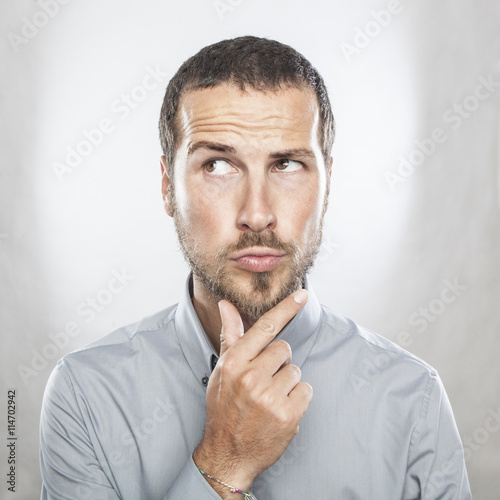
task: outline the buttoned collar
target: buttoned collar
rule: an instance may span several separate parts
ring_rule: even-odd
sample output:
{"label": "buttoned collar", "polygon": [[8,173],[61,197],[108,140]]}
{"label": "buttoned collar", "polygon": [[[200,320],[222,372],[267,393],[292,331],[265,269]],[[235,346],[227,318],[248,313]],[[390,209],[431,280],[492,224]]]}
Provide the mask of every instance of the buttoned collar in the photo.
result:
{"label": "buttoned collar", "polygon": [[[175,314],[175,328],[182,351],[192,371],[202,386],[206,387],[209,378],[218,356],[202,326],[193,305],[191,292],[192,288],[192,273],[187,278],[183,293]],[[321,315],[321,307],[306,277],[305,286],[309,294],[308,302],[281,332],[276,338],[280,338],[289,343],[292,351],[292,363],[300,367],[305,362],[316,340],[319,330]]]}

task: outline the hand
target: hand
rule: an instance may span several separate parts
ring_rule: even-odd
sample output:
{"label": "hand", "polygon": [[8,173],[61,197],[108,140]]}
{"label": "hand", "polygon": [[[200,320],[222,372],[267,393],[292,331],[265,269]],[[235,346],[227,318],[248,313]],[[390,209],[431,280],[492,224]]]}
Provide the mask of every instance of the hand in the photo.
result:
{"label": "hand", "polygon": [[[301,373],[298,367],[291,364],[291,350],[289,344],[279,339],[269,344],[307,301],[307,291],[299,290],[289,296],[264,315],[244,334],[242,320],[236,308],[228,301],[220,301],[219,306],[222,323],[220,358],[211,376],[207,389],[207,413],[204,437],[192,456],[196,465],[214,477],[247,492],[256,477],[280,458],[299,429],[299,423],[313,398],[311,385],[300,381]],[[209,484],[224,498],[234,498],[233,494],[210,479]]]}

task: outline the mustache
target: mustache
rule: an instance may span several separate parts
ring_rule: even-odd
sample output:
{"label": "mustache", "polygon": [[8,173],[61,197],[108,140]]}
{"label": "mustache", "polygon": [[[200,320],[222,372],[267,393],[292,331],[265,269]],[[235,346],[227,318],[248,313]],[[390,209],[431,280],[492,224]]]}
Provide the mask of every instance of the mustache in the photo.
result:
{"label": "mustache", "polygon": [[251,230],[241,233],[237,243],[225,247],[219,250],[215,256],[215,259],[221,262],[230,254],[235,251],[257,246],[267,247],[285,252],[285,253],[295,255],[298,251],[298,246],[294,243],[289,243],[282,241],[273,231],[269,230],[261,232],[255,232]]}

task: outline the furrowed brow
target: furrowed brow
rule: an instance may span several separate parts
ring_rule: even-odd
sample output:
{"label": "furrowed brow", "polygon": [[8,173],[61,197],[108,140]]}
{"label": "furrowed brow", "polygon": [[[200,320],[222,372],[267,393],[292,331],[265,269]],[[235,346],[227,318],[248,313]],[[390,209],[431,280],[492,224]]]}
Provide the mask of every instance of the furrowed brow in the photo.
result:
{"label": "furrowed brow", "polygon": [[312,150],[305,148],[294,148],[296,149],[291,149],[280,151],[275,152],[270,154],[269,157],[273,159],[288,158],[308,159],[312,160],[316,158]]}
{"label": "furrowed brow", "polygon": [[191,144],[188,150],[188,156],[192,155],[196,150],[203,148],[211,150],[220,152],[224,152],[234,154],[236,153],[236,149],[233,147],[226,144],[208,141],[201,141]]}

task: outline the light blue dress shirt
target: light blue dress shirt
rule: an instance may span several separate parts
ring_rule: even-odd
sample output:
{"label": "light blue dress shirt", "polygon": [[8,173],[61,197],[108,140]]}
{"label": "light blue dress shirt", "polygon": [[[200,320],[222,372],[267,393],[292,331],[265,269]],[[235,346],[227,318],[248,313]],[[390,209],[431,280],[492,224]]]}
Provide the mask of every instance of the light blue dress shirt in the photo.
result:
{"label": "light blue dress shirt", "polygon": [[[255,480],[251,490],[259,500],[354,500],[471,499],[461,443],[450,405],[441,381],[433,368],[389,341],[320,305],[307,283],[310,296],[305,306],[279,335],[290,344],[293,355],[292,362],[301,368],[303,381],[310,383],[314,390],[313,400],[300,425],[300,430],[282,457]],[[206,409],[205,398],[212,357],[216,354],[201,325],[192,304],[189,278],[179,304],[116,331],[60,360],[47,383],[41,417],[41,466],[43,481],[41,499],[144,500],[183,500],[219,498],[197,469],[191,457],[203,434]]]}

